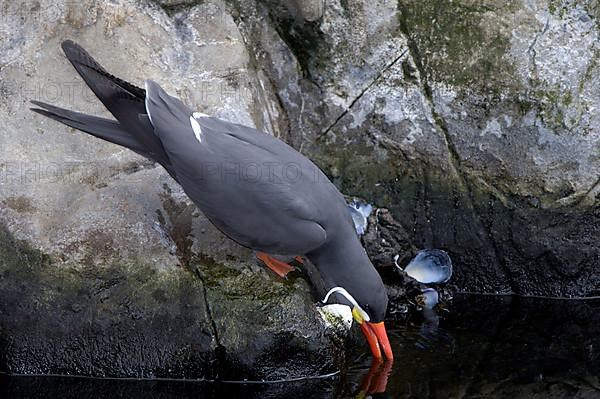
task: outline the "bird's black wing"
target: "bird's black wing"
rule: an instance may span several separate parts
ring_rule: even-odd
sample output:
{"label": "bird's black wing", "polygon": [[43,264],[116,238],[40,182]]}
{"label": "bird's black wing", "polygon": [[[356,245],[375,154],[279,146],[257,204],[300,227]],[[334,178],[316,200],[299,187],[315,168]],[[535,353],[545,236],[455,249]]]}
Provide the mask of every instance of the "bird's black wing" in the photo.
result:
{"label": "bird's black wing", "polygon": [[[216,226],[228,236],[244,246],[271,253],[288,254],[303,254],[323,244],[327,238],[327,233],[319,221],[318,194],[315,199],[315,187],[306,179],[286,178],[283,173],[285,164],[292,162],[299,164],[312,163],[284,143],[274,137],[247,127],[230,123],[206,116],[195,118],[191,110],[179,100],[170,96],[155,83],[148,80],[146,87],[146,108],[155,130],[172,162],[179,181],[187,194]],[[248,129],[250,136],[239,133],[238,129]],[[259,177],[255,172],[260,169]]]}

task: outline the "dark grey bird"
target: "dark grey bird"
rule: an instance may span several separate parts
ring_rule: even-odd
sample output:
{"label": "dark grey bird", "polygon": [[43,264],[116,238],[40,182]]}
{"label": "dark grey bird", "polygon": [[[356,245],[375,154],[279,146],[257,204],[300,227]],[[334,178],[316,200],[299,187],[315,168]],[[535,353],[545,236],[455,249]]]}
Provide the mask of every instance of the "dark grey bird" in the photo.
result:
{"label": "dark grey bird", "polygon": [[383,321],[388,300],[382,280],[370,261],[357,236],[343,196],[314,163],[279,139],[250,127],[228,122],[193,111],[180,100],[169,95],[155,82],[146,79],[144,90],[108,73],[83,48],[71,41],[63,41],[62,47],[66,56],[87,84],[116,120],[87,115],[35,101],[33,111],[107,141],[124,146],[162,165],[181,186],[189,197],[217,228],[239,244],[257,251],[260,259],[281,277],[294,268],[270,255],[305,255],[315,265],[329,290],[325,302],[332,296],[338,302],[350,306],[355,320],[359,323],[375,358],[382,358],[382,351],[389,360],[393,357]]}

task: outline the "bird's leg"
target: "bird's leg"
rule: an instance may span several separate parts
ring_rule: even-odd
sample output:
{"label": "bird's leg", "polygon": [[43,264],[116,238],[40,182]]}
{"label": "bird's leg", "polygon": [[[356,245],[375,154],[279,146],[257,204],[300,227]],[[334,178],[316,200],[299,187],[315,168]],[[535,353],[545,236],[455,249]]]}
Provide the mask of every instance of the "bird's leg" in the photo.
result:
{"label": "bird's leg", "polygon": [[295,258],[294,258],[296,262],[301,263],[299,264],[304,265],[304,262],[301,256],[295,256]]}
{"label": "bird's leg", "polygon": [[296,269],[294,267],[284,262],[274,258],[267,254],[263,252],[257,252],[257,258],[261,260],[265,265],[278,275],[283,278],[290,272]]}

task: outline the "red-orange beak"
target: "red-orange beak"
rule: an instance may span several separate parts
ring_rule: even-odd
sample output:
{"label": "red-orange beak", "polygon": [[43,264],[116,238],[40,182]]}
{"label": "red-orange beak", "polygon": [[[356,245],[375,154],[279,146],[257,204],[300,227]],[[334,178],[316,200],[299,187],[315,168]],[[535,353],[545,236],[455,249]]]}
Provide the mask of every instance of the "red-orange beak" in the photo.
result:
{"label": "red-orange beak", "polygon": [[360,324],[361,329],[366,338],[372,352],[374,358],[378,359],[382,359],[382,349],[385,356],[388,360],[393,360],[393,355],[385,327],[384,322],[374,323],[365,321]]}

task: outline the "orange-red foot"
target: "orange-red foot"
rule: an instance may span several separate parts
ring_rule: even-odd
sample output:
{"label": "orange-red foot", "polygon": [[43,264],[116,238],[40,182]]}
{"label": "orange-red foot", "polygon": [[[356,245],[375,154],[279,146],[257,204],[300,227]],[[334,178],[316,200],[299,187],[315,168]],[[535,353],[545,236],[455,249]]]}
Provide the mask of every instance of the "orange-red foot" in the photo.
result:
{"label": "orange-red foot", "polygon": [[301,256],[295,256],[295,261],[303,265],[304,265],[304,262]]}
{"label": "orange-red foot", "polygon": [[257,252],[257,258],[261,260],[268,267],[274,272],[278,275],[283,278],[290,272],[295,270],[294,267],[284,262],[274,258],[267,254],[263,252]]}

